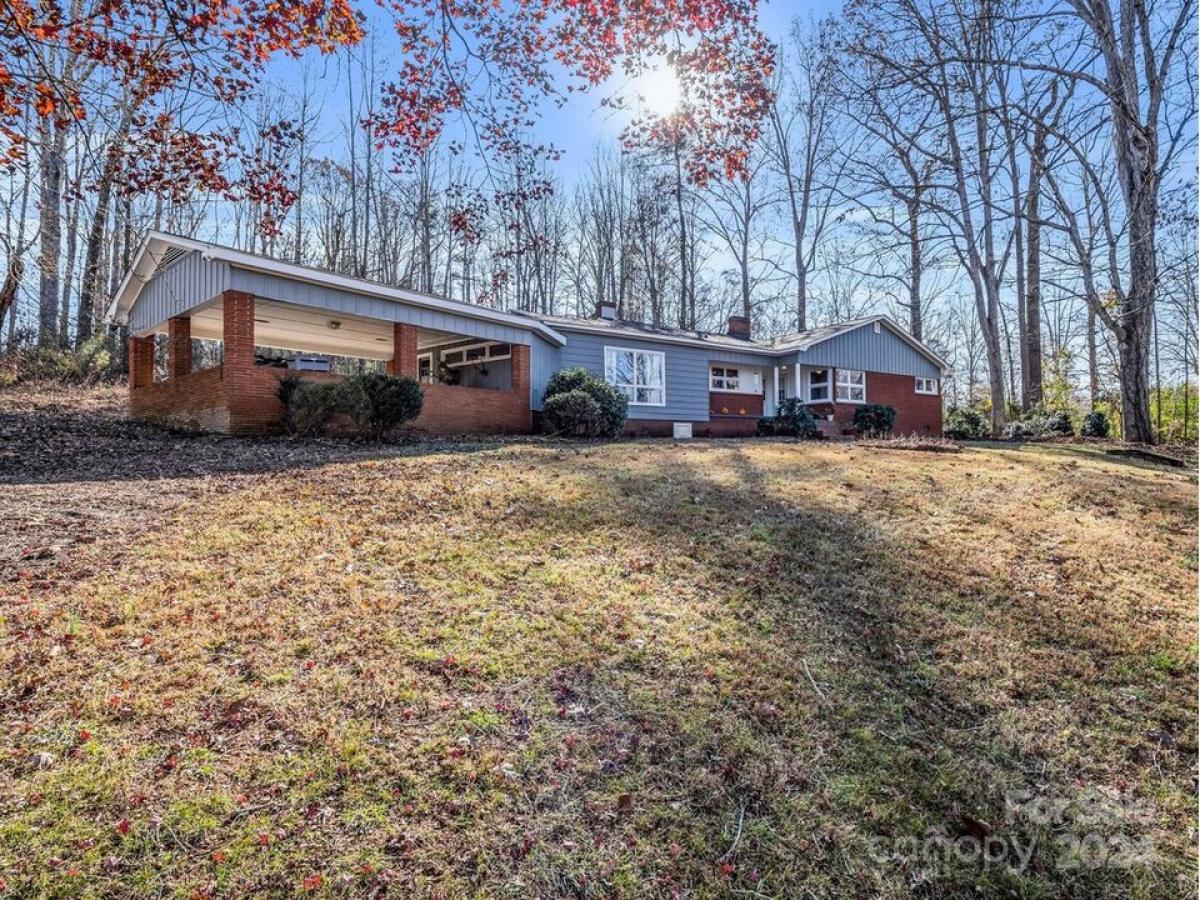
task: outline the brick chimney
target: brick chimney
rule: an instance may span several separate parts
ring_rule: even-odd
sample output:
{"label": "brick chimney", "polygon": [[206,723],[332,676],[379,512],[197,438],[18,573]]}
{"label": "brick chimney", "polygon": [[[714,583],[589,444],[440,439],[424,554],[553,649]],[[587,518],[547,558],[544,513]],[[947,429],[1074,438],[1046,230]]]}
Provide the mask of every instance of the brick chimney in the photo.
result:
{"label": "brick chimney", "polygon": [[616,305],[606,301],[599,301],[596,306],[596,318],[608,320],[616,320]]}
{"label": "brick chimney", "polygon": [[751,336],[751,325],[748,317],[734,315],[728,317],[727,330],[728,336],[744,340],[749,340]]}

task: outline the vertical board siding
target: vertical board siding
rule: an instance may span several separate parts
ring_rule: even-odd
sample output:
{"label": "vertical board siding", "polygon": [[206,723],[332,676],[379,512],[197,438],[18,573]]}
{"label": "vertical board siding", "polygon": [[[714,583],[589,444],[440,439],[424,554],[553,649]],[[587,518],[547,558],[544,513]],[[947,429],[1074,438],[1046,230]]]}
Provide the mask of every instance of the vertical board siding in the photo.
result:
{"label": "vertical board siding", "polygon": [[604,350],[605,346],[664,352],[666,381],[664,406],[629,405],[629,419],[704,421],[709,420],[708,371],[711,352],[706,349],[681,346],[634,338],[616,334],[604,335],[567,331],[567,344],[559,350],[561,368],[582,367],[600,376],[604,376]]}
{"label": "vertical board siding", "polygon": [[230,267],[222,261],[204,259],[199,251],[188,252],[164,271],[153,276],[145,285],[129,313],[129,326],[132,333],[139,334],[163,329],[171,317],[181,315],[216,298],[229,287]]}
{"label": "vertical board siding", "polygon": [[[531,394],[531,410],[542,411],[545,388],[551,376],[561,368],[561,351],[559,347],[535,335],[531,341],[530,366]],[[568,341],[572,340],[572,336],[567,335]]]}
{"label": "vertical board siding", "polygon": [[836,336],[807,350],[793,354],[783,361],[809,366],[846,368],[900,375],[941,378],[942,373],[937,365],[890,330],[886,324],[882,324],[877,335],[869,324]]}
{"label": "vertical board siding", "polygon": [[234,268],[231,272],[233,289],[248,292],[263,298],[381,320],[415,325],[422,328],[447,332],[477,339],[509,343],[530,344],[532,335],[529,330],[459,314],[430,309],[398,301],[368,296],[340,289],[282,277],[266,273]]}

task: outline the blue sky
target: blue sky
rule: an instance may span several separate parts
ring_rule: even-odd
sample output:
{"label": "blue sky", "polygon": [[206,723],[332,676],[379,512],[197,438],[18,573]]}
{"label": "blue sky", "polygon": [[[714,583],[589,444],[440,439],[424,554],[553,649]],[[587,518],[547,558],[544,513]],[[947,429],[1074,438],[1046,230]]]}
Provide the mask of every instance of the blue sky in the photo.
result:
{"label": "blue sky", "polygon": [[[556,108],[550,103],[544,104],[535,135],[539,140],[553,144],[564,152],[555,172],[569,186],[599,146],[613,147],[625,121],[624,115],[600,106],[603,96],[628,87],[626,76],[618,74],[612,84],[584,94],[574,94],[562,108]],[[302,92],[301,66],[309,66],[316,101],[323,107],[316,153],[340,158],[339,145],[345,139],[346,93],[344,64],[332,59],[309,57],[300,62],[280,61],[271,65],[266,80],[281,90],[294,103]],[[821,0],[801,3],[788,0],[772,0],[759,6],[760,25],[770,38],[778,43],[785,41],[794,18],[817,18],[840,10],[841,0]],[[378,13],[369,13],[369,26],[376,37],[375,78],[381,83],[392,78],[395,68],[388,52],[388,22]],[[452,137],[457,129],[452,126],[447,135]],[[354,53],[363,54],[366,50],[360,46]]]}

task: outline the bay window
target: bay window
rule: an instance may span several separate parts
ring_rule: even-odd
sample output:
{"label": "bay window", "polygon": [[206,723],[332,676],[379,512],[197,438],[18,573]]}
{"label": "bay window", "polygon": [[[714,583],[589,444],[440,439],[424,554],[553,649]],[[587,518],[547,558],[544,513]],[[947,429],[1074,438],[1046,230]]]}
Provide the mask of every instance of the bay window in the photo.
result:
{"label": "bay window", "polygon": [[612,347],[605,347],[605,380],[624,394],[632,405],[665,406],[665,354],[661,352]]}

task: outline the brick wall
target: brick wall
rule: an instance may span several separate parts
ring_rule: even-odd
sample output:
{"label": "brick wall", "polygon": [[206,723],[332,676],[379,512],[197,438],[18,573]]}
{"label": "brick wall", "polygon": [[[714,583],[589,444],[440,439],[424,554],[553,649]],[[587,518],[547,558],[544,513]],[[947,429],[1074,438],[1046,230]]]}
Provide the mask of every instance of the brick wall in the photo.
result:
{"label": "brick wall", "polygon": [[763,415],[763,398],[761,394],[754,394],[719,392],[710,392],[710,416],[751,416],[757,419]]}
{"label": "brick wall", "polygon": [[528,388],[524,390],[494,390],[436,383],[424,386],[424,402],[421,415],[409,426],[417,430],[445,434],[470,433],[499,433],[506,434],[529,433],[532,427]]}
{"label": "brick wall", "polygon": [[[892,433],[899,435],[915,434],[940,436],[942,432],[942,399],[940,395],[917,394],[915,390],[915,380],[913,376],[887,374],[867,371],[866,376],[866,394],[868,403],[892,406],[896,411],[896,418]],[[819,415],[833,412],[835,418],[832,427],[826,429],[828,433],[837,434],[853,431],[853,417],[858,405],[842,403],[811,404],[812,410]]]}
{"label": "brick wall", "polygon": [[[279,379],[288,374],[287,370],[265,366],[256,366],[240,376],[236,383],[241,394],[231,402],[230,391],[233,385],[227,366],[223,365],[130,390],[131,416],[181,428],[232,433],[273,433],[282,429],[283,410],[277,395]],[[421,415],[407,427],[423,432],[449,434],[482,433],[529,433],[532,426],[527,391],[499,390],[433,384],[424,386],[424,403]],[[307,372],[305,380],[325,380],[337,377]]]}
{"label": "brick wall", "polygon": [[230,432],[230,415],[222,366],[217,366],[184,376],[133,388],[130,393],[130,409],[132,418],[153,421],[183,429]]}

